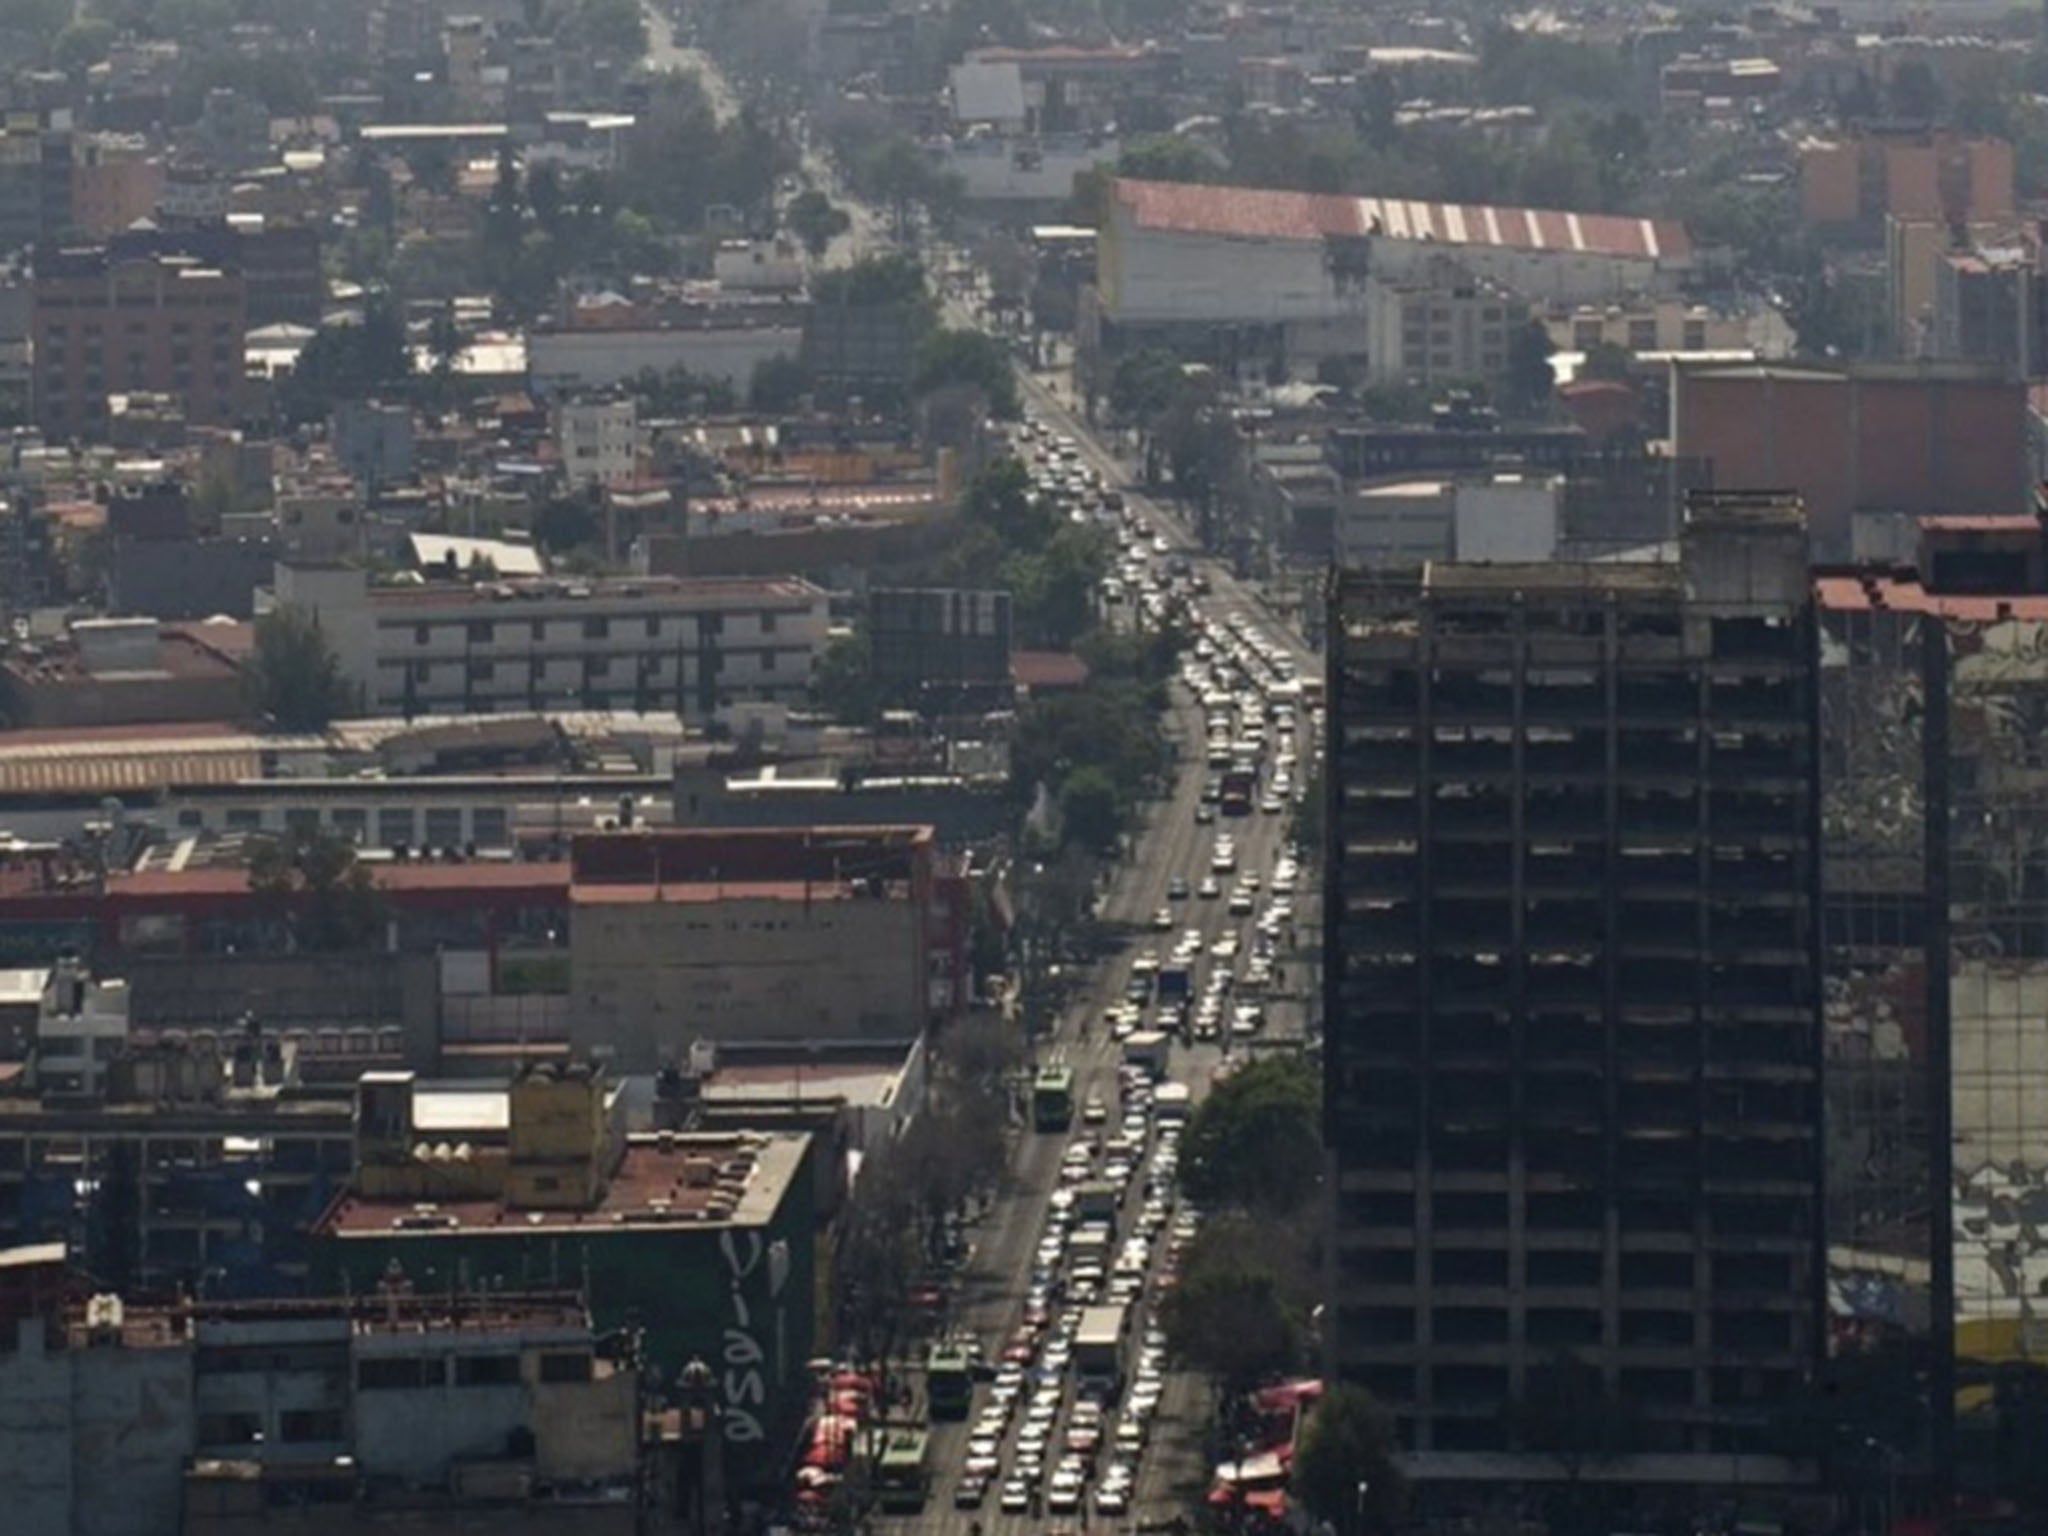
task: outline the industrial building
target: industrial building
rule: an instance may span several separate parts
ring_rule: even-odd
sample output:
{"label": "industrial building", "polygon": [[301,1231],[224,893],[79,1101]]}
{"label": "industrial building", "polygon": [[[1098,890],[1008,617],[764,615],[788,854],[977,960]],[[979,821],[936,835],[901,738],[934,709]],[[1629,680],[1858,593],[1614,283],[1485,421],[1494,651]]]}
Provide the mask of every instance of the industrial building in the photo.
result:
{"label": "industrial building", "polygon": [[0,1421],[0,1478],[7,1488],[9,1528],[38,1536],[218,1536],[288,1527],[320,1536],[409,1521],[462,1522],[519,1508],[518,1528],[604,1536],[632,1531],[640,1469],[640,1368],[600,1336],[574,1293],[417,1294],[403,1276],[389,1275],[365,1295],[297,1301],[136,1305],[113,1293],[87,1294],[58,1244],[0,1250],[0,1396],[11,1409]]}
{"label": "industrial building", "polygon": [[599,1327],[641,1329],[647,1357],[671,1379],[694,1359],[716,1365],[736,1480],[771,1476],[805,1406],[817,1308],[813,1263],[816,1196],[811,1136],[801,1132],[625,1133],[618,1091],[600,1070],[578,1065],[526,1069],[509,1086],[502,1145],[480,1145],[438,1127],[411,1073],[367,1073],[358,1085],[354,1179],[316,1225],[318,1271],[335,1288],[370,1290],[394,1264],[427,1290],[450,1284],[514,1291],[573,1283],[583,1289]]}
{"label": "industrial building", "polygon": [[[1114,344],[1154,340],[1213,350],[1225,345],[1247,364],[1367,355],[1380,344],[1370,334],[1368,288],[1381,283],[1392,291],[1428,281],[1432,271],[1450,260],[1475,293],[1500,289],[1543,304],[1599,303],[1674,289],[1693,262],[1691,240],[1681,224],[1643,218],[1120,179],[1113,184],[1097,250],[1100,317]],[[1418,344],[1426,362],[1432,351],[1453,355],[1448,332],[1442,349],[1433,344],[1434,319],[1426,310]],[[1496,308],[1495,326],[1505,324],[1505,303],[1478,299],[1477,324]],[[1406,328],[1409,312],[1397,304],[1392,314]]]}
{"label": "industrial building", "polygon": [[[1326,1138],[1336,1162],[1331,1369],[1370,1388],[1394,1413],[1424,1499],[1455,1502],[1566,1477],[1633,1497],[1656,1485],[1687,1501],[1704,1485],[1779,1488],[1805,1477],[1771,1429],[1818,1359],[1820,1172],[1813,629],[1804,514],[1794,497],[1694,496],[1673,562],[1432,564],[1420,573],[1337,576],[1330,633],[1330,839],[1325,910]],[[1569,1360],[1590,1375],[1569,1427],[1538,1428],[1514,1408],[1554,1398]]]}

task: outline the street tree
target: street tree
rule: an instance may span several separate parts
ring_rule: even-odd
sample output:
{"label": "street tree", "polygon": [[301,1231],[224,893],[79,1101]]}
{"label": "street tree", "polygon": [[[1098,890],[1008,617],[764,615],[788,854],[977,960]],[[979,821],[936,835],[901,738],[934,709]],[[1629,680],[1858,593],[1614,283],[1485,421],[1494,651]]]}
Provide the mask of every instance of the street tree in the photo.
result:
{"label": "street tree", "polygon": [[315,615],[298,607],[286,606],[260,618],[255,627],[254,646],[244,673],[245,690],[252,710],[276,729],[296,733],[324,731],[335,717],[348,713],[355,700]]}
{"label": "street tree", "polygon": [[1234,1394],[1296,1368],[1304,1354],[1306,1288],[1289,1283],[1298,1267],[1264,1223],[1240,1212],[1225,1212],[1207,1222],[1185,1252],[1178,1281],[1161,1305],[1162,1320],[1170,1348],[1190,1365],[1209,1377],[1222,1394]]}
{"label": "street tree", "polygon": [[1015,373],[1005,346],[999,339],[978,331],[939,329],[926,336],[919,346],[912,382],[921,397],[955,384],[973,385],[985,395],[991,413],[999,419],[1014,419],[1021,407]]}
{"label": "street tree", "polygon": [[1099,854],[1114,852],[1124,826],[1124,812],[1114,781],[1103,768],[1092,764],[1080,766],[1068,774],[1060,788],[1059,803],[1063,835],[1078,846]]}
{"label": "street tree", "polygon": [[809,188],[792,199],[785,212],[785,222],[813,260],[822,260],[833,241],[851,228],[851,218],[845,210],[832,203],[825,193]]}
{"label": "street tree", "polygon": [[1340,1384],[1327,1391],[1307,1421],[1290,1471],[1294,1490],[1310,1514],[1344,1536],[1375,1536],[1398,1529],[1406,1506],[1406,1486],[1397,1455],[1392,1419],[1364,1388]]}
{"label": "street tree", "polygon": [[1304,1057],[1273,1054],[1254,1061],[1226,1078],[1199,1106],[1188,1127],[1183,1149],[1182,1184],[1188,1194],[1198,1202],[1286,1216],[1305,1207],[1321,1182],[1322,1155],[1318,1123],[1321,1091],[1318,1075]]}
{"label": "street tree", "polygon": [[386,905],[366,866],[358,861],[353,844],[341,836],[325,832],[295,833],[259,842],[252,851],[248,874],[250,889],[264,899],[264,907],[284,917],[295,951],[327,953],[361,950],[375,946],[384,929]]}
{"label": "street tree", "polygon": [[811,693],[817,704],[835,719],[851,724],[864,724],[874,719],[880,704],[873,668],[872,647],[866,634],[858,631],[833,638],[820,654],[812,672]]}

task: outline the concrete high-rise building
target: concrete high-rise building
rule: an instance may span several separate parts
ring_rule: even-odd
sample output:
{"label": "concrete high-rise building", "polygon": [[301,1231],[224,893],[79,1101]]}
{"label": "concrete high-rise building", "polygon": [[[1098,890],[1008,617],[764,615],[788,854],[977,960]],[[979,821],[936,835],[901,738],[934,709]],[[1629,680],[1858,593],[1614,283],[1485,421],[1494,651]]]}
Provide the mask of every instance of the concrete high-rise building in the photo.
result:
{"label": "concrete high-rise building", "polygon": [[[1335,1176],[1329,1338],[1332,1370],[1373,1390],[1396,1416],[1424,1500],[1478,1500],[1528,1484],[1597,1481],[1617,1489],[1741,1484],[1746,1499],[1805,1478],[1770,1427],[1819,1358],[1821,1224],[1814,643],[1804,511],[1795,497],[1736,493],[1691,498],[1675,562],[1433,564],[1418,575],[1339,575],[1332,603],[1325,1002],[1326,1135]],[[1564,1390],[1582,1405],[1570,1414],[1529,1412]]]}

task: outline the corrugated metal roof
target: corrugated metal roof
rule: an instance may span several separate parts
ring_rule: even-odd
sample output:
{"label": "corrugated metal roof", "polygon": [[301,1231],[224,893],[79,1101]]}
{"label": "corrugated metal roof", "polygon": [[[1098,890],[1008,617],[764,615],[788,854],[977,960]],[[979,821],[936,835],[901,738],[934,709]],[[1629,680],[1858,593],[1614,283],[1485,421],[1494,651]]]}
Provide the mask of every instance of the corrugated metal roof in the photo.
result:
{"label": "corrugated metal roof", "polygon": [[1682,261],[1691,254],[1691,240],[1682,223],[1627,216],[1304,193],[1242,187],[1117,180],[1116,196],[1143,229],[1275,240],[1315,240],[1376,235],[1448,245],[1467,245]]}
{"label": "corrugated metal roof", "polygon": [[0,795],[97,795],[158,790],[169,786],[222,785],[261,777],[261,755],[254,751],[230,748],[213,751],[202,750],[142,751],[80,755],[62,751],[27,750],[0,755]]}

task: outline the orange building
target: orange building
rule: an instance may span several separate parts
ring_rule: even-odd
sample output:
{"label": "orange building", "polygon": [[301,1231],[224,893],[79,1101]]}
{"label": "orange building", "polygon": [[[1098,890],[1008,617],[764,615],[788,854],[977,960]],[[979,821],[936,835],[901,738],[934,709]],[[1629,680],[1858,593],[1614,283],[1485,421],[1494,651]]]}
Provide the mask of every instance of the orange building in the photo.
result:
{"label": "orange building", "polygon": [[1786,364],[1684,365],[1675,366],[1670,408],[1675,456],[1705,462],[1715,486],[1767,487],[1797,492],[1805,504],[1816,559],[1839,561],[1855,553],[1857,518],[1914,517],[1946,512],[2002,512],[2021,504],[2028,482],[2025,386],[2002,365],[1961,363],[1857,363],[1845,367],[1803,362]]}
{"label": "orange building", "polygon": [[1805,222],[1824,227],[1893,218],[1977,221],[2011,218],[2015,205],[2014,160],[2011,143],[1998,139],[1971,139],[1945,134],[1867,135],[1851,140],[1809,140],[1799,147],[1801,213]]}
{"label": "orange building", "polygon": [[79,234],[96,239],[111,236],[155,214],[164,183],[164,166],[140,136],[104,134],[85,137],[74,144],[71,171],[72,226]]}

